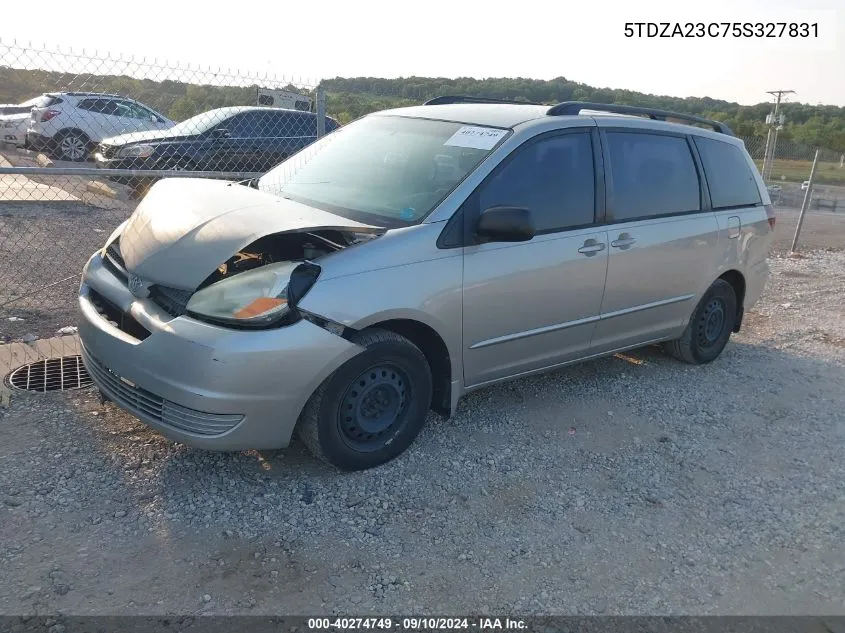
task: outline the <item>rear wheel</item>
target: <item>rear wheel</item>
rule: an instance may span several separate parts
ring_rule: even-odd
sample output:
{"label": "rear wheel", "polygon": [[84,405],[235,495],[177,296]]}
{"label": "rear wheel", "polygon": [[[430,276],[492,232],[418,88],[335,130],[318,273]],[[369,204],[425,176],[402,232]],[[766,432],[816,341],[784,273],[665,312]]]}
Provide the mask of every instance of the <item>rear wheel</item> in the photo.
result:
{"label": "rear wheel", "polygon": [[91,148],[91,142],[87,135],[79,131],[72,130],[61,134],[56,142],[56,156],[63,160],[78,162],[86,160],[90,154]]}
{"label": "rear wheel", "polygon": [[702,364],[711,362],[719,356],[726,345],[736,322],[737,314],[737,301],[734,289],[728,282],[718,278],[710,287],[700,301],[681,337],[665,344],[666,352],[678,359],[691,364]]}
{"label": "rear wheel", "polygon": [[410,446],[422,428],[431,402],[432,382],[429,366],[423,353],[409,340],[391,331],[372,329],[360,332],[351,340],[366,349],[334,372],[314,393],[302,413],[298,427],[299,436],[315,456],[343,470],[361,470],[380,465],[394,458]]}

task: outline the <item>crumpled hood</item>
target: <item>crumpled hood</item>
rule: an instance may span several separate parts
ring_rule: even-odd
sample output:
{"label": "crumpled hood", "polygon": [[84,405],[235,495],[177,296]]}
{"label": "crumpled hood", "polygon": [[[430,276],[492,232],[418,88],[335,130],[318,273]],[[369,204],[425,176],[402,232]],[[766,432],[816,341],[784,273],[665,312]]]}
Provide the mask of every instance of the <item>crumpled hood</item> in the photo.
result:
{"label": "crumpled hood", "polygon": [[364,233],[383,232],[382,228],[355,222],[333,214],[251,188],[225,181],[202,179],[174,178],[159,181],[151,188],[128,221],[120,237],[120,250],[127,269],[145,281],[185,290],[194,290],[219,266],[241,249],[263,236],[279,233],[324,229],[352,230]]}

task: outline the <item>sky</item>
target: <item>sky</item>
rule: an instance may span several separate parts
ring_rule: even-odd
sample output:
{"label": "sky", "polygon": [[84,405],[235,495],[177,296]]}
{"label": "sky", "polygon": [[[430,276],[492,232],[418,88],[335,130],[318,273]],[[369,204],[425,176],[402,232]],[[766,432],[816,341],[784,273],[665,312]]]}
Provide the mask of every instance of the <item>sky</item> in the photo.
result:
{"label": "sky", "polygon": [[[622,88],[661,95],[710,97],[751,104],[770,100],[768,90],[795,90],[788,100],[845,106],[845,0],[708,0],[704,2],[605,0],[576,3],[541,0],[521,3],[498,0],[427,0],[415,3],[380,0],[338,0],[229,3],[216,5],[192,0],[149,0],[128,4],[86,0],[73,0],[73,10],[64,9],[53,18],[42,2],[36,16],[26,11],[23,18],[0,23],[0,40],[150,57],[176,62],[281,75],[314,84],[319,78],[360,76],[521,77],[548,79],[560,76],[597,87]],[[818,23],[818,37],[801,39],[719,38],[625,38],[627,22],[798,22]]]}

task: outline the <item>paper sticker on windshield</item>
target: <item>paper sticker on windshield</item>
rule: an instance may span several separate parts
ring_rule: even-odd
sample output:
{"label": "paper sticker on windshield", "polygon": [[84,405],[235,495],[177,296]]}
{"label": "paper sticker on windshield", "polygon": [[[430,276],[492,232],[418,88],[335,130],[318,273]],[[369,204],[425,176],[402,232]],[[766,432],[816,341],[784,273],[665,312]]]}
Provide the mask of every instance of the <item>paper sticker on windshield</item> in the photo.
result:
{"label": "paper sticker on windshield", "polygon": [[463,126],[450,137],[443,145],[488,150],[495,146],[500,139],[507,134],[506,130],[475,126]]}

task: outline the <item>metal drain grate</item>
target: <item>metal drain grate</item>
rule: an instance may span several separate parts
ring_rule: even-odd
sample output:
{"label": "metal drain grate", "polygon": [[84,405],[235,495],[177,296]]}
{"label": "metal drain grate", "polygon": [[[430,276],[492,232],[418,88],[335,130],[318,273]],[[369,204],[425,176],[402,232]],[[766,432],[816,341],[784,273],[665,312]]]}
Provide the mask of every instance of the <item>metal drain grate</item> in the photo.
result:
{"label": "metal drain grate", "polygon": [[75,355],[37,361],[17,368],[7,375],[6,382],[13,389],[38,392],[59,391],[85,388],[91,385],[92,381],[79,355]]}

